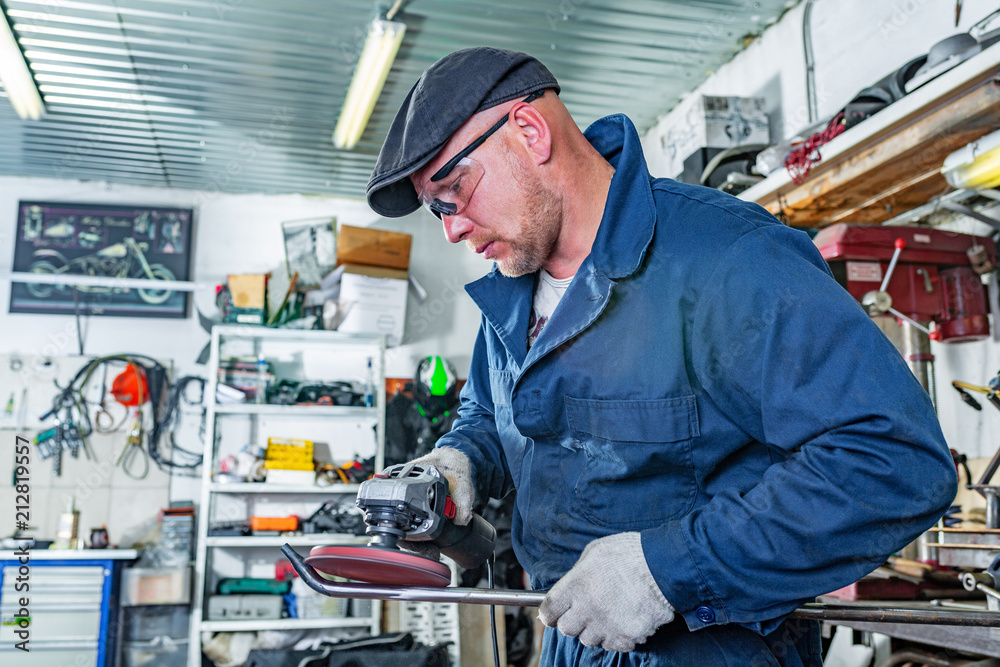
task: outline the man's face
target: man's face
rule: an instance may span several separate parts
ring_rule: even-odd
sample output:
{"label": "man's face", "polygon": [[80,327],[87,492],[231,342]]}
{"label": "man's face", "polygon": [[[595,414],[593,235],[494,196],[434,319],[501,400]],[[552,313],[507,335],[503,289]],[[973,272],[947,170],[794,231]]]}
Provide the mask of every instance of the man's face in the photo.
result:
{"label": "man's face", "polygon": [[[528,163],[509,146],[506,126],[468,155],[482,166],[483,174],[467,204],[454,215],[441,214],[446,239],[453,244],[464,241],[471,251],[496,262],[503,276],[514,277],[531,273],[541,269],[553,251],[562,226],[562,201],[560,196],[544,184]],[[462,128],[431,163],[410,177],[417,191],[421,192],[436,171],[479,133]]]}

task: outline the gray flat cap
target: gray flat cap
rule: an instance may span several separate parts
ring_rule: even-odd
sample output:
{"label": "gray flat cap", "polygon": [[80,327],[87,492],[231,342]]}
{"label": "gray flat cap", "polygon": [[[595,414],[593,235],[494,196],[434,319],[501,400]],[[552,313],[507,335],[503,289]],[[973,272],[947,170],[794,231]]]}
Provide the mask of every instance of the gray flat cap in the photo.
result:
{"label": "gray flat cap", "polygon": [[409,92],[394,119],[381,150],[367,189],[367,201],[373,210],[386,217],[400,217],[410,214],[420,207],[417,195],[408,177],[426,164],[438,153],[454,132],[473,115],[483,110],[544,89],[560,90],[556,79],[542,63],[527,54],[488,47],[475,47],[454,52],[439,60],[427,69]]}

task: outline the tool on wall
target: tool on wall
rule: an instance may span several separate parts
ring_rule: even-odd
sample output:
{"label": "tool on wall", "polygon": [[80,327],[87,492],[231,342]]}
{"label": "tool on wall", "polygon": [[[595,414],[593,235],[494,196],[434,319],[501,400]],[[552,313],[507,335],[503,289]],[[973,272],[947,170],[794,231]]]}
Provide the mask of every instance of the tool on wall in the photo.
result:
{"label": "tool on wall", "polygon": [[126,448],[118,460],[127,473],[141,479],[148,470],[148,462],[143,466],[141,475],[133,473],[133,460],[140,454],[147,456],[142,447],[143,430],[141,408],[144,403],[150,402],[154,426],[159,423],[160,398],[168,382],[166,369],[157,361],[144,355],[126,354],[101,357],[85,363],[65,387],[57,385],[58,391],[53,399],[50,410],[40,416],[41,422],[52,418],[54,426],[38,435],[34,440],[42,459],[52,459],[54,476],[61,475],[63,453],[67,452],[74,458],[78,458],[81,450],[89,460],[97,460],[86,439],[96,430],[100,432],[108,423],[109,416],[104,402],[107,390],[106,375],[102,383],[102,393],[93,418],[90,413],[92,405],[86,397],[88,384],[96,372],[111,363],[125,363],[125,369],[112,381],[111,392],[117,402],[136,409],[136,417],[133,421]]}
{"label": "tool on wall", "polygon": [[814,241],[838,282],[873,316],[891,315],[903,324],[904,342],[903,355],[914,374],[936,402],[930,341],[957,343],[982,340],[990,335],[987,293],[981,277],[997,269],[997,251],[994,242],[989,238],[920,227],[906,227],[836,224],[820,231]]}

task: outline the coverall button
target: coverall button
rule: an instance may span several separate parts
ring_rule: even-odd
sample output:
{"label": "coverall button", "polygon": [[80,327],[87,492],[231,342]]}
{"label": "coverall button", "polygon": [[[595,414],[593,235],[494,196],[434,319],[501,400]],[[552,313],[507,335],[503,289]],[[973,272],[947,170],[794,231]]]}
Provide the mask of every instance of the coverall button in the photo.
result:
{"label": "coverall button", "polygon": [[714,621],[716,617],[714,610],[707,606],[701,606],[696,609],[696,615],[698,619],[704,623],[710,623]]}

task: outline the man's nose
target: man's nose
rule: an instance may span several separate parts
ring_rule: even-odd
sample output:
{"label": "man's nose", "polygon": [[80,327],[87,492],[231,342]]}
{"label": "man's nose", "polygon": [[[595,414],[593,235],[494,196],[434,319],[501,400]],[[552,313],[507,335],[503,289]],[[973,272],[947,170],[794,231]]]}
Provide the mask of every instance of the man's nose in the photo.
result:
{"label": "man's nose", "polygon": [[466,217],[459,215],[445,215],[442,215],[443,228],[446,238],[450,243],[458,243],[466,239],[471,233],[473,229],[472,223]]}

